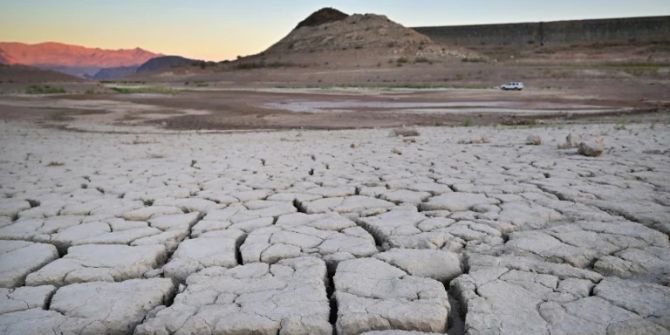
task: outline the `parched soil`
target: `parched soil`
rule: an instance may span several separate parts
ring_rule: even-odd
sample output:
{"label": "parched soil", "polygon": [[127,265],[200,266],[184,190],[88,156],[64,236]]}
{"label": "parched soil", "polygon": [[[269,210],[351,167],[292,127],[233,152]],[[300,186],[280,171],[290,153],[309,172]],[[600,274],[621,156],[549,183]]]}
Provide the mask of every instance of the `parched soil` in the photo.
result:
{"label": "parched soil", "polygon": [[[566,332],[582,334],[667,334],[670,330],[670,243],[668,239],[670,207],[670,129],[667,123],[549,125],[536,128],[512,127],[429,127],[391,134],[388,130],[288,131],[229,134],[188,132],[119,134],[64,131],[11,120],[0,125],[0,333],[10,335],[53,333],[78,334],[238,334],[253,331],[269,334],[363,334],[368,331],[415,332],[459,334],[552,334]],[[564,145],[568,134],[576,142],[592,143],[603,135],[605,150],[600,157],[580,156],[576,147]],[[154,114],[154,109],[126,102],[111,105],[111,115],[130,109]],[[83,125],[84,117],[69,122]],[[529,146],[527,137],[540,138]]]}

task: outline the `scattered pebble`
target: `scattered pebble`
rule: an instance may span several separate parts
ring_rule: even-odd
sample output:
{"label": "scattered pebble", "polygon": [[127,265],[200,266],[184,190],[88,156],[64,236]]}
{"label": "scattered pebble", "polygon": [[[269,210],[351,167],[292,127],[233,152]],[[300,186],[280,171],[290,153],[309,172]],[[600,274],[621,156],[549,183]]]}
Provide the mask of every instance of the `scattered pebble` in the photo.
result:
{"label": "scattered pebble", "polygon": [[418,130],[414,128],[404,128],[406,127],[401,128],[392,129],[389,136],[398,137],[412,137],[419,136],[420,134]]}
{"label": "scattered pebble", "polygon": [[529,145],[541,145],[542,141],[541,137],[538,135],[529,135],[526,140],[526,144]]}
{"label": "scattered pebble", "polygon": [[558,146],[559,149],[568,149],[575,148],[577,147],[580,140],[579,136],[576,136],[571,133],[566,137],[566,142]]}
{"label": "scattered pebble", "polygon": [[604,149],[604,140],[602,137],[598,137],[592,141],[592,143],[581,142],[578,147],[578,153],[581,155],[591,157],[598,157],[603,153]]}
{"label": "scattered pebble", "polygon": [[467,140],[460,140],[459,139],[458,144],[483,144],[490,143],[490,141],[487,137],[483,136],[475,136]]}

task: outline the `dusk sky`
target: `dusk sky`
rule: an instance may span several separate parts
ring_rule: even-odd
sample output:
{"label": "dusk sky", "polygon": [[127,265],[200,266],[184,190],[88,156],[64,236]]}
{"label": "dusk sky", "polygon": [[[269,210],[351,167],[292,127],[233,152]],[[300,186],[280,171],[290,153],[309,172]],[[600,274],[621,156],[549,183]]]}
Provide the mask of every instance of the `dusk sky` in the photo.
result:
{"label": "dusk sky", "polygon": [[52,41],[111,49],[140,47],[152,51],[210,60],[221,60],[260,52],[284,36],[301,20],[320,7],[334,7],[347,13],[373,13],[386,15],[391,19],[407,26],[450,25],[538,21],[636,16],[670,15],[670,0],[579,0],[545,1],[532,0],[486,1],[414,0],[410,1],[390,0],[363,1],[359,0],[326,1],[306,0],[274,0],[214,1],[198,0],[188,1],[166,0],[96,0],[0,0],[0,41],[15,41],[29,43]]}

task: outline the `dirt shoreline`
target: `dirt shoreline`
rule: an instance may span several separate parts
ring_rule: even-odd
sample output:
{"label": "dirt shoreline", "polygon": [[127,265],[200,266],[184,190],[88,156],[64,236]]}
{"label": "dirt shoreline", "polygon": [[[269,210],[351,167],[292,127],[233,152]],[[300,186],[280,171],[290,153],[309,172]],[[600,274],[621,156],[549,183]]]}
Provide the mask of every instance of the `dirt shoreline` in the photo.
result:
{"label": "dirt shoreline", "polygon": [[0,95],[0,119],[36,122],[46,126],[74,130],[102,132],[108,131],[136,133],[156,129],[166,131],[205,130],[243,131],[298,129],[359,129],[419,126],[530,125],[537,123],[557,123],[607,118],[637,118],[662,117],[670,109],[670,105],[647,102],[594,97],[588,94],[579,95],[572,93],[548,91],[502,92],[495,90],[456,90],[438,91],[406,90],[398,92],[368,89],[361,91],[318,90],[313,92],[297,89],[283,89],[278,91],[247,90],[198,91],[178,91],[174,94],[82,94],[43,96]]}

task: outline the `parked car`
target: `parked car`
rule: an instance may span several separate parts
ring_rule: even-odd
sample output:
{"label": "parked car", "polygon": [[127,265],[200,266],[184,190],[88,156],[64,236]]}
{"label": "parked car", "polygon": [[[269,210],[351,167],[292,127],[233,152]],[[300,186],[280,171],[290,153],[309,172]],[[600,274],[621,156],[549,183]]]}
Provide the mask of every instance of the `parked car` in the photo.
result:
{"label": "parked car", "polygon": [[521,82],[509,82],[500,86],[501,89],[504,90],[519,90],[519,91],[524,89],[524,84]]}

